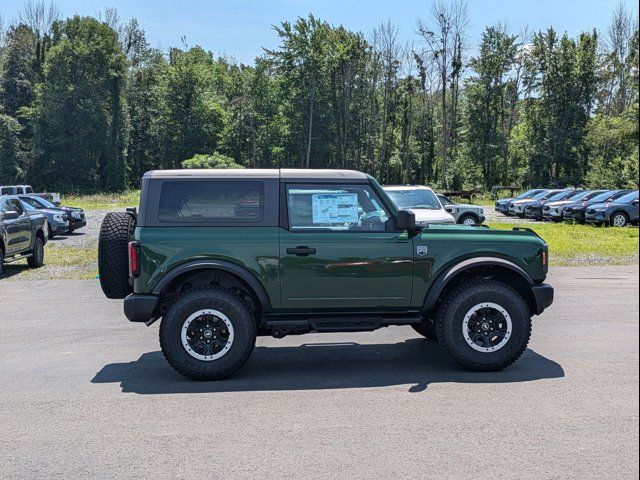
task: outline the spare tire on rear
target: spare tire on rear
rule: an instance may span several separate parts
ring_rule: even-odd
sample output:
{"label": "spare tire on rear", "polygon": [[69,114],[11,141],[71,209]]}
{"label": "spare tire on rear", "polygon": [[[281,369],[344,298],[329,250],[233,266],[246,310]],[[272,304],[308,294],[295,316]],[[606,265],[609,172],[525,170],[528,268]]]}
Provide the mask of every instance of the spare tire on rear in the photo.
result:
{"label": "spare tire on rear", "polygon": [[124,212],[111,212],[106,215],[101,225],[98,243],[98,264],[100,285],[107,298],[116,299],[123,299],[133,291],[132,287],[129,282],[128,257],[128,242],[132,239],[136,221],[132,215]]}

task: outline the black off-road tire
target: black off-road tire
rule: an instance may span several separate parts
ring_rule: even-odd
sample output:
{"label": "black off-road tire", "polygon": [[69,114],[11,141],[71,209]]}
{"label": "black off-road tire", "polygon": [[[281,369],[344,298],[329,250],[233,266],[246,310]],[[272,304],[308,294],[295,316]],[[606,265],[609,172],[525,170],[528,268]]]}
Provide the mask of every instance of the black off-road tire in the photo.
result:
{"label": "black off-road tire", "polygon": [[[465,282],[453,289],[445,298],[438,311],[436,318],[436,326],[439,341],[445,350],[460,364],[469,370],[486,372],[502,370],[515,362],[526,350],[531,334],[532,327],[530,311],[526,303],[519,293],[504,283],[492,280],[477,279]],[[511,336],[503,347],[493,352],[482,352],[474,350],[467,342],[463,336],[462,328],[464,317],[471,308],[480,303],[489,302],[497,304],[506,310],[511,318],[512,323]]]}
{"label": "black off-road tire", "polygon": [[4,254],[2,250],[2,248],[0,248],[0,276],[4,275],[3,274],[4,264]]}
{"label": "black off-road tire", "polygon": [[[192,291],[180,297],[169,309],[163,317],[159,331],[160,342],[162,351],[169,364],[181,374],[194,380],[219,380],[231,375],[244,365],[254,349],[256,338],[256,321],[245,302],[226,290],[212,288]],[[233,327],[234,337],[229,350],[218,359],[207,361],[195,358],[188,353],[182,342],[181,334],[184,325],[189,316],[202,309],[212,309],[220,312],[227,316]]]}
{"label": "black off-road tire", "polygon": [[434,321],[429,318],[424,318],[422,322],[418,324],[413,324],[412,327],[415,331],[424,337],[429,340],[436,341],[438,340],[437,335],[436,327]]}
{"label": "black off-road tire", "polygon": [[27,258],[28,265],[33,268],[39,268],[43,266],[44,262],[44,242],[41,236],[37,236],[34,242],[34,248],[31,256]]}
{"label": "black off-road tire", "polygon": [[125,212],[111,212],[106,215],[101,225],[98,244],[98,264],[100,285],[107,298],[116,299],[123,299],[132,292],[132,287],[129,283],[128,260],[128,242],[132,239],[135,226],[135,221],[133,216]]}
{"label": "black off-road tire", "polygon": [[55,235],[52,230],[51,226],[49,224],[48,229],[48,237],[49,239],[53,239],[55,236]]}

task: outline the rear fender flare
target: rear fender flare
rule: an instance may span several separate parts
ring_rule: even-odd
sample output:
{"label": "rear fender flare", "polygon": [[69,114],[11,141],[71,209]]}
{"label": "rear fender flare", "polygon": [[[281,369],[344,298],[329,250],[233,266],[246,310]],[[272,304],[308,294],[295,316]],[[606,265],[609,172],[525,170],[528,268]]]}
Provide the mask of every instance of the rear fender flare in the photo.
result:
{"label": "rear fender flare", "polygon": [[252,290],[260,304],[263,311],[267,312],[271,311],[271,306],[269,298],[263,286],[253,274],[246,269],[234,263],[221,260],[195,260],[180,265],[174,268],[164,275],[151,292],[155,295],[160,295],[163,291],[175,278],[188,272],[206,270],[218,270],[227,272],[236,276],[246,283]]}

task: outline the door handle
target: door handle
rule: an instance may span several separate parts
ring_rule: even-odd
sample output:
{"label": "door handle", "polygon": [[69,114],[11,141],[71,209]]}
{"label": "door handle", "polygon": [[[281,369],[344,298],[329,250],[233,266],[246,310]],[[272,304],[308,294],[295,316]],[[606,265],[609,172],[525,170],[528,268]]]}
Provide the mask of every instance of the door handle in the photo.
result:
{"label": "door handle", "polygon": [[299,256],[306,256],[311,255],[316,253],[316,249],[304,246],[297,246],[299,247],[291,248],[287,248],[286,251],[287,254],[293,254]]}

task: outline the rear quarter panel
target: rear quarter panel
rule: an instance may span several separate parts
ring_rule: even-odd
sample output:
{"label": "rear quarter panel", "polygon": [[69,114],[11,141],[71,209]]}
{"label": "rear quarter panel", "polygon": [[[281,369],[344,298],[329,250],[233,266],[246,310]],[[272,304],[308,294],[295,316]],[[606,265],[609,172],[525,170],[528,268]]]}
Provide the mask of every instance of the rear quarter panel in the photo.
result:
{"label": "rear quarter panel", "polygon": [[134,283],[135,293],[150,293],[163,276],[179,265],[195,260],[211,259],[228,261],[246,269],[264,286],[274,308],[278,308],[280,303],[278,266],[279,256],[279,242],[278,227],[238,227],[222,226],[200,227],[179,226],[175,227],[136,227],[135,238],[141,243],[141,273]]}

